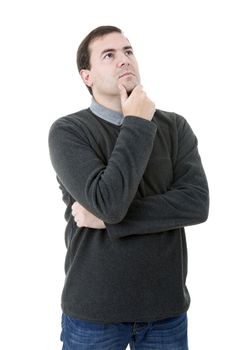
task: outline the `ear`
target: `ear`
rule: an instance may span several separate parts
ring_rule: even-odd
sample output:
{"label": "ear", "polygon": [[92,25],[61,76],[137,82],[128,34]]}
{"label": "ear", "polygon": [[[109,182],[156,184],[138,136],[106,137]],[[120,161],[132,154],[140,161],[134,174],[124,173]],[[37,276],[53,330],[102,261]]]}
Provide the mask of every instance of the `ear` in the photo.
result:
{"label": "ear", "polygon": [[84,83],[89,87],[91,87],[93,82],[92,83],[92,79],[90,71],[91,70],[83,69],[80,71],[80,75]]}

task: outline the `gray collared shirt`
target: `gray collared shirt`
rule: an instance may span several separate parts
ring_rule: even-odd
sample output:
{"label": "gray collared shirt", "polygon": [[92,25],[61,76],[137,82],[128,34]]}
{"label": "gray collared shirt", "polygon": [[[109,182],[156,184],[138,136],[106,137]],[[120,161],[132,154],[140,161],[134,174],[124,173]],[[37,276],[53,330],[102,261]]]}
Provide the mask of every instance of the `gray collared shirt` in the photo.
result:
{"label": "gray collared shirt", "polygon": [[115,111],[112,110],[101,105],[94,100],[94,97],[90,106],[91,111],[96,115],[101,118],[111,123],[119,126],[122,125],[124,118],[123,114],[119,112]]}

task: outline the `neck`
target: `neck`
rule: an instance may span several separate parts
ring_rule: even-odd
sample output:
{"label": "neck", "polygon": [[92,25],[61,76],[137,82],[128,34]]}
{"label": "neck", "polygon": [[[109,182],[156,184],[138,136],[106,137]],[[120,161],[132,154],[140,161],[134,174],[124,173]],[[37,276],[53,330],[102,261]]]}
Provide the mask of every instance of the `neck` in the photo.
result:
{"label": "neck", "polygon": [[108,96],[106,97],[102,95],[95,94],[94,96],[93,96],[96,102],[101,105],[114,111],[122,113],[122,109],[120,97],[119,95],[114,95],[110,97]]}

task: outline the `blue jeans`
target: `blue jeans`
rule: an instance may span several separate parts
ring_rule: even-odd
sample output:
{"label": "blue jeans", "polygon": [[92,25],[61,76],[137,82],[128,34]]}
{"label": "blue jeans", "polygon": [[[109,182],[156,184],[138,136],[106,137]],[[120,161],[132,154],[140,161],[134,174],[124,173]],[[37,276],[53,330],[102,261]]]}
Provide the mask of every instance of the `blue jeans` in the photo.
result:
{"label": "blue jeans", "polygon": [[186,313],[180,316],[158,321],[146,323],[138,322],[113,323],[107,324],[100,324],[78,320],[72,318],[64,314],[62,316],[62,328],[61,339],[63,342],[63,346],[62,350],[125,350],[129,344],[131,350],[188,350],[187,331],[187,316]]}

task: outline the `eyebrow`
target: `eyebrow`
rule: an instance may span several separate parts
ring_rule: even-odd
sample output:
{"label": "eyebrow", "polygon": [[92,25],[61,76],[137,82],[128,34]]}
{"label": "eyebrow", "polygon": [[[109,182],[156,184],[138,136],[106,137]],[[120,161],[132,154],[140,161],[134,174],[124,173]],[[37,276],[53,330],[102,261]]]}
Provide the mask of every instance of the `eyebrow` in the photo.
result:
{"label": "eyebrow", "polygon": [[[116,52],[117,50],[112,48],[108,48],[108,49],[103,50],[100,55],[101,58],[105,53],[110,52]],[[124,51],[128,50],[129,49],[133,50],[132,46],[128,45],[129,46],[125,46],[121,49]]]}

